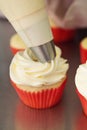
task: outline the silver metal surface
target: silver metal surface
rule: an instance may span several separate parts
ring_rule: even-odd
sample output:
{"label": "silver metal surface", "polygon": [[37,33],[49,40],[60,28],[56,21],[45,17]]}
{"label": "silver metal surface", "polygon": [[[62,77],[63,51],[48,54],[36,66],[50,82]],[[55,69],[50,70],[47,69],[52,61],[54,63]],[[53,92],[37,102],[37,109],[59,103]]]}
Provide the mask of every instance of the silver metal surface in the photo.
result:
{"label": "silver metal surface", "polygon": [[0,21],[0,130],[87,130],[87,119],[84,115],[83,111],[82,110],[81,104],[76,93],[75,88],[74,78],[76,71],[77,68],[80,63],[79,50],[79,42],[77,45],[75,42],[65,43],[58,44],[58,45],[62,50],[62,56],[67,59],[70,65],[70,67],[68,73],[68,77],[67,82],[63,96],[63,97],[60,103],[56,105],[56,106],[49,109],[39,110],[32,109],[28,107],[27,107],[20,101],[18,96],[13,87],[11,86],[9,76],[9,66],[13,56],[10,50],[9,43],[10,38],[15,32],[11,25],[7,22]]}
{"label": "silver metal surface", "polygon": [[56,54],[54,45],[53,41],[49,41],[51,42],[46,43],[43,45],[36,47],[30,48],[39,61],[43,63],[45,62],[49,62],[55,58]]}

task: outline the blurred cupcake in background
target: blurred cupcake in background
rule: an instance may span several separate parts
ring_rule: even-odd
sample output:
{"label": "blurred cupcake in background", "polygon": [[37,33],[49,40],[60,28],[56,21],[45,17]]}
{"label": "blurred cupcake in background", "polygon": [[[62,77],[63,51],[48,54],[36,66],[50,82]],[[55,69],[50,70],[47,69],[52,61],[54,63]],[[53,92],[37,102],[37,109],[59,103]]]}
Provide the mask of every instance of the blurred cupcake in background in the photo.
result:
{"label": "blurred cupcake in background", "polygon": [[55,130],[59,129],[60,130],[64,130],[65,119],[64,114],[64,110],[62,106],[60,105],[59,107],[57,104],[57,106],[50,109],[42,110],[37,110],[26,107],[25,105],[20,102],[17,106],[16,111],[14,116],[15,120],[14,122],[15,128],[15,130]]}
{"label": "blurred cupcake in background", "polygon": [[86,116],[87,116],[87,61],[86,63],[79,65],[78,69],[77,69],[75,77],[76,91],[81,102],[83,110]]}
{"label": "blurred cupcake in background", "polygon": [[80,46],[80,57],[81,63],[85,63],[87,59],[87,37],[86,37],[81,41]]}
{"label": "blurred cupcake in background", "polygon": [[73,40],[73,39],[75,36],[75,30],[73,29],[64,29],[57,26],[55,24],[52,19],[49,19],[51,27],[51,28],[53,35],[55,44],[57,45],[62,42],[67,42]]}
{"label": "blurred cupcake in background", "polygon": [[13,35],[12,36],[10,40],[10,48],[13,55],[14,55],[19,51],[21,51],[25,49],[26,47],[25,43],[23,41],[17,33]]}

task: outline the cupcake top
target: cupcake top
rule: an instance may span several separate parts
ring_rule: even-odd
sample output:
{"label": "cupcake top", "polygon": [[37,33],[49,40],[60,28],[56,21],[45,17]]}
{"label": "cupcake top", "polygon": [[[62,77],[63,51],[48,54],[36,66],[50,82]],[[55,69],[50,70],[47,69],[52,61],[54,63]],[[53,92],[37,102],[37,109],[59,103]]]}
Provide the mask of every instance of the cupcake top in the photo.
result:
{"label": "cupcake top", "polygon": [[84,64],[79,65],[79,66],[76,72],[75,79],[75,83],[78,90],[87,100],[87,62]]}
{"label": "cupcake top", "polygon": [[17,48],[21,49],[21,48],[25,49],[26,47],[25,43],[23,41],[18,34],[14,34],[11,38],[10,43],[11,46]]}
{"label": "cupcake top", "polygon": [[85,38],[81,41],[81,46],[86,49],[87,49],[87,37]]}
{"label": "cupcake top", "polygon": [[50,62],[51,63],[45,62],[47,63],[42,63],[36,60],[37,59],[33,56],[31,51],[27,48],[25,51],[21,51],[16,54],[13,59],[10,66],[10,77],[14,83],[15,82],[16,84],[23,85],[37,87],[39,87],[43,85],[49,85],[59,82],[64,78],[66,77],[66,73],[69,67],[68,63],[65,63],[68,61],[65,59],[61,58],[61,51],[57,46],[56,49],[56,55],[55,59]]}

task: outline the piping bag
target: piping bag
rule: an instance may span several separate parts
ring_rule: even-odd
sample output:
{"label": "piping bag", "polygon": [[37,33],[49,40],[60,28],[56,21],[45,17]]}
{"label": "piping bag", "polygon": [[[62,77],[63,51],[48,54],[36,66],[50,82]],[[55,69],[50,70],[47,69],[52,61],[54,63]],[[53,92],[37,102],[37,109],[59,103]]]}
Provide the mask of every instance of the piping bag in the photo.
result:
{"label": "piping bag", "polygon": [[33,54],[36,56],[39,61],[43,63],[45,62],[49,62],[54,59],[56,55],[55,51],[55,47],[54,46],[52,33],[51,31],[49,22],[47,14],[44,0],[6,0],[0,0],[0,8],[3,13],[7,18],[9,21],[13,26],[16,31],[20,36],[23,40],[27,46],[28,47],[32,50]]}

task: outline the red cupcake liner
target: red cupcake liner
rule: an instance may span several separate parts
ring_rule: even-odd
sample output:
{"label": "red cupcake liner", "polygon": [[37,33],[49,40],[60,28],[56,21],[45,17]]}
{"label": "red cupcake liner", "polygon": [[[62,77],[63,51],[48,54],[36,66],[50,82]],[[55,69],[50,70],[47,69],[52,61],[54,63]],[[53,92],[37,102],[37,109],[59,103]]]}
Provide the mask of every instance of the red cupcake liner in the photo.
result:
{"label": "red cupcake liner", "polygon": [[80,57],[81,63],[85,63],[87,59],[87,49],[86,49],[83,47],[82,46],[80,42]]}
{"label": "red cupcake liner", "polygon": [[57,44],[59,42],[65,42],[71,40],[72,40],[75,35],[75,30],[67,30],[55,27],[51,27],[54,39],[55,43]]}
{"label": "red cupcake liner", "polygon": [[23,51],[25,49],[20,49],[10,46],[11,51],[14,56],[18,51]]}
{"label": "red cupcake liner", "polygon": [[12,85],[15,89],[20,98],[23,102],[24,104],[33,108],[41,109],[46,108],[52,107],[53,106],[59,102],[63,94],[63,91],[65,86],[66,80],[64,80],[64,81],[61,85],[61,86],[57,88],[53,88],[44,90],[37,92],[27,92],[22,90],[18,88],[16,84],[12,81],[11,80]]}
{"label": "red cupcake liner", "polygon": [[81,102],[84,114],[87,116],[87,99],[79,93],[79,92],[76,88],[76,92]]}

